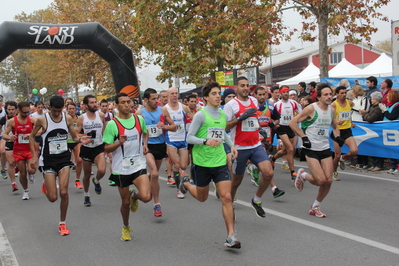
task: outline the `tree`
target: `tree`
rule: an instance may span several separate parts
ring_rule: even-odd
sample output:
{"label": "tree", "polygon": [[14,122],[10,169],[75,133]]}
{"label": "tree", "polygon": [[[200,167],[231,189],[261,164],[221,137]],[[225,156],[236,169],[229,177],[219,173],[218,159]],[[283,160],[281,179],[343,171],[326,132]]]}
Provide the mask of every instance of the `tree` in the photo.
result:
{"label": "tree", "polygon": [[377,41],[375,45],[375,47],[379,48],[380,49],[384,50],[390,53],[392,53],[392,43],[390,39],[388,39],[381,41]]}
{"label": "tree", "polygon": [[171,0],[167,1],[155,0],[120,0],[120,2],[130,3],[133,7],[132,18],[131,22],[134,26],[134,31],[139,37],[136,41],[149,51],[149,56],[156,56],[155,63],[161,66],[163,73],[157,78],[164,82],[174,75],[186,77],[186,82],[202,83],[204,75],[210,75],[217,70],[221,71],[238,65],[243,67],[247,66],[260,65],[269,52],[269,44],[280,44],[281,38],[288,38],[282,32],[283,28],[276,10],[275,11],[276,0],[271,1],[261,0],[256,1],[240,0],[204,0],[200,1],[184,0]]}
{"label": "tree", "polygon": [[312,33],[318,30],[317,36],[319,41],[320,67],[320,73],[321,77],[328,77],[328,49],[327,38],[328,34],[335,35],[339,35],[341,31],[345,31],[345,41],[355,44],[361,42],[363,38],[369,43],[371,34],[377,31],[377,28],[373,27],[371,23],[371,19],[380,19],[384,21],[389,20],[376,10],[379,8],[388,4],[391,0],[365,0],[361,1],[355,0],[329,0],[325,1],[315,0],[282,0],[279,4],[279,12],[289,9],[293,9],[297,10],[304,20],[302,26],[300,37],[305,41],[313,41],[317,38]]}

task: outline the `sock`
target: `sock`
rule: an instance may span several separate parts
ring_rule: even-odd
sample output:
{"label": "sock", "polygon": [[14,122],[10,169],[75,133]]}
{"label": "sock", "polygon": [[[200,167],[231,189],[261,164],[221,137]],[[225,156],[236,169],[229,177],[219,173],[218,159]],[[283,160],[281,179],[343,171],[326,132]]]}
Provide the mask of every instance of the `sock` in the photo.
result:
{"label": "sock", "polygon": [[260,198],[255,195],[253,199],[253,200],[255,203],[260,202],[261,202],[261,198]]}
{"label": "sock", "polygon": [[305,180],[303,181],[308,180],[306,178],[306,174],[308,173],[304,172],[303,173],[302,172],[300,176]]}
{"label": "sock", "polygon": [[60,220],[59,225],[65,224],[65,221],[61,221]]}
{"label": "sock", "polygon": [[272,192],[274,192],[274,191],[277,187],[278,186],[273,186],[272,188]]}
{"label": "sock", "polygon": [[154,206],[159,205],[161,204],[159,203],[154,203]]}
{"label": "sock", "polygon": [[287,161],[282,161],[282,164],[287,164]]}
{"label": "sock", "polygon": [[291,174],[295,173],[295,170],[291,170]]}
{"label": "sock", "polygon": [[75,182],[80,182],[80,179],[76,179]]}
{"label": "sock", "polygon": [[321,202],[319,202],[316,200],[315,200],[312,206],[312,207],[319,206],[320,206]]}
{"label": "sock", "polygon": [[274,163],[276,160],[275,156],[272,156],[271,158]]}
{"label": "sock", "polygon": [[99,180],[96,179],[98,178],[93,178],[95,184],[99,184]]}
{"label": "sock", "polygon": [[84,192],[84,196],[90,196],[89,192]]}
{"label": "sock", "polygon": [[29,192],[29,189],[25,189],[27,190],[24,190],[24,192]]}
{"label": "sock", "polygon": [[180,172],[178,171],[173,171],[173,175],[175,179],[177,189],[179,188],[180,182]]}

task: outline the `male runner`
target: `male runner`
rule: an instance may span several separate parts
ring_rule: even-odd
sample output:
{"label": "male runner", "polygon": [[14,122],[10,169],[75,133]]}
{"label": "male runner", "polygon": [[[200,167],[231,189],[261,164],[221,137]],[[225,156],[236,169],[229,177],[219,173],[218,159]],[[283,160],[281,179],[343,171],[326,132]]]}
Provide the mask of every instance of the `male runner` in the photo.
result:
{"label": "male runner", "polygon": [[[24,200],[29,200],[29,195],[28,180],[27,176],[29,173],[29,181],[32,185],[35,180],[34,174],[37,168],[31,168],[30,164],[32,160],[32,154],[29,147],[29,137],[33,129],[34,124],[37,119],[29,117],[30,109],[30,102],[20,102],[18,105],[18,115],[13,117],[7,124],[6,128],[3,134],[3,138],[7,141],[8,140],[14,142],[13,151],[13,156],[20,173],[19,174],[19,179],[24,191],[22,198]],[[10,131],[12,133],[10,136]]]}
{"label": "male runner", "polygon": [[83,104],[87,107],[86,111],[83,115],[79,116],[76,129],[77,133],[80,133],[83,129],[83,134],[91,137],[91,142],[87,144],[82,143],[80,155],[83,161],[83,169],[84,173],[83,177],[84,197],[84,206],[88,207],[91,206],[90,196],[89,192],[90,178],[92,171],[92,166],[94,162],[97,167],[96,177],[91,178],[95,187],[95,191],[97,194],[101,194],[102,188],[99,181],[105,175],[106,167],[106,163],[104,153],[104,144],[102,139],[102,135],[105,127],[104,114],[100,112],[97,112],[98,109],[96,97],[92,95],[86,95],[83,99]]}
{"label": "male runner", "polygon": [[[163,215],[159,198],[160,187],[159,180],[159,170],[163,160],[166,156],[166,147],[164,130],[168,130],[172,131],[177,129],[166,108],[158,106],[158,98],[157,91],[151,88],[144,91],[144,101],[146,107],[139,110],[136,114],[144,117],[149,136],[148,143],[148,153],[145,155],[147,163],[150,169],[150,176],[151,191],[154,202],[154,217],[160,217]],[[169,125],[165,125],[166,122]]]}
{"label": "male runner", "polygon": [[39,170],[43,173],[44,181],[42,186],[42,190],[45,194],[50,202],[55,202],[58,196],[57,191],[56,179],[58,175],[60,203],[60,215],[59,232],[62,236],[71,234],[65,224],[69,200],[68,188],[70,168],[74,165],[71,161],[71,154],[67,144],[68,134],[69,132],[75,142],[90,143],[89,136],[78,137],[73,125],[72,118],[63,112],[64,101],[61,96],[53,96],[50,100],[50,111],[43,116],[39,117],[36,122],[33,130],[29,137],[31,153],[35,153],[34,137],[39,131],[43,132],[41,136],[43,140],[39,162],[36,154],[31,161],[31,168],[36,168],[39,164]]}
{"label": "male runner", "polygon": [[[105,144],[105,152],[112,152],[113,156],[112,167],[113,171],[109,178],[116,183],[122,202],[120,209],[123,221],[121,240],[126,241],[131,240],[130,232],[132,231],[129,225],[129,205],[132,212],[137,211],[138,205],[138,199],[144,202],[151,201],[150,185],[146,167],[146,160],[144,154],[148,153],[148,135],[144,119],[140,116],[131,113],[130,106],[131,100],[126,93],[118,93],[115,97],[115,104],[119,111],[118,116],[108,123],[104,132],[103,140]],[[129,192],[129,186],[133,184],[138,188],[138,191]]]}
{"label": "male runner", "polygon": [[[100,102],[100,110],[104,115],[104,117],[105,125],[114,118],[114,116],[112,112],[109,112],[109,104],[107,100],[103,99]],[[108,162],[110,163],[110,172],[112,172],[112,153],[106,153],[107,161]],[[114,186],[117,184],[111,180],[109,180],[109,184],[110,186]]]}
{"label": "male runner", "polygon": [[224,246],[231,248],[241,248],[241,243],[237,240],[234,226],[233,209],[231,191],[231,181],[226,159],[226,155],[223,144],[224,141],[230,146],[233,155],[233,159],[237,158],[238,153],[229,137],[225,131],[226,123],[226,114],[219,107],[221,100],[220,94],[221,90],[220,85],[214,81],[205,85],[202,89],[203,100],[208,104],[198,112],[194,117],[193,122],[189,130],[187,142],[194,145],[192,152],[193,157],[194,185],[190,183],[188,177],[183,177],[180,184],[180,189],[184,194],[188,190],[192,196],[203,203],[208,197],[209,191],[209,183],[213,181],[216,185],[222,204],[222,213],[224,218],[227,231],[227,236]]}
{"label": "male runner", "polygon": [[[341,136],[337,124],[336,117],[331,107],[332,97],[332,90],[327,83],[322,83],[317,86],[317,94],[318,102],[309,105],[297,116],[290,121],[289,125],[296,134],[302,138],[303,144],[302,150],[304,153],[311,174],[307,173],[303,168],[298,169],[298,174],[295,180],[295,186],[298,191],[302,191],[306,179],[313,185],[319,186],[319,190],[316,199],[310,209],[308,214],[321,218],[327,217],[325,213],[321,212],[320,207],[321,203],[327,195],[331,187],[333,166],[332,152],[329,146],[328,136],[330,125],[332,126],[335,141],[341,145],[344,141]],[[298,123],[301,123],[301,129],[299,128]]]}

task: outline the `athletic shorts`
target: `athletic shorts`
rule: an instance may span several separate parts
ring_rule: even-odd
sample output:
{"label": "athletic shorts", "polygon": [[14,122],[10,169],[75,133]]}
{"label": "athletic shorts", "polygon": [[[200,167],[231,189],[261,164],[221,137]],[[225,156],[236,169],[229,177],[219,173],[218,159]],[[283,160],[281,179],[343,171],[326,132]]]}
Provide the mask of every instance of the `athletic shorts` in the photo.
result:
{"label": "athletic shorts", "polygon": [[[348,139],[348,138],[353,136],[351,128],[347,128],[349,129],[340,129],[340,137],[344,139],[344,140]],[[331,139],[335,140],[335,139],[334,135],[333,130],[330,135]]]}
{"label": "athletic shorts", "polygon": [[188,144],[188,150],[191,151],[193,149],[194,145],[195,144]]}
{"label": "athletic shorts", "polygon": [[69,143],[67,143],[68,149],[72,151],[79,143],[75,142],[71,143],[73,142]]}
{"label": "athletic shorts", "polygon": [[65,161],[67,162],[63,162],[56,164],[58,165],[53,165],[39,166],[38,170],[44,174],[47,174],[58,175],[59,172],[66,167],[72,168],[71,167],[75,165],[70,161]]}
{"label": "athletic shorts", "polygon": [[41,146],[43,145],[43,141],[41,136],[35,136],[35,142],[38,142],[40,147]]}
{"label": "athletic shorts", "polygon": [[238,150],[238,156],[233,162],[232,170],[234,174],[241,175],[245,173],[247,162],[249,160],[254,164],[257,166],[260,162],[266,161],[270,160],[265,150],[262,145],[260,145],[255,148],[243,150]]}
{"label": "athletic shorts", "polygon": [[8,151],[12,151],[13,149],[14,143],[12,142],[7,142],[6,140],[5,146],[5,150]]}
{"label": "athletic shorts", "polygon": [[82,160],[94,163],[94,161],[98,154],[104,153],[104,143],[100,145],[93,148],[89,148],[82,145],[80,149],[80,153],[79,157],[83,158],[82,159]]}
{"label": "athletic shorts", "polygon": [[290,139],[295,137],[295,134],[289,126],[280,125],[277,129],[277,132],[278,136],[284,135],[288,135],[288,136]]}
{"label": "athletic shorts", "polygon": [[302,148],[302,151],[304,155],[310,158],[317,159],[320,163],[323,159],[327,158],[332,157],[334,153],[330,150],[332,149],[328,149],[321,151],[315,151],[308,149]]}
{"label": "athletic shorts", "polygon": [[179,150],[183,149],[187,149],[188,147],[188,146],[187,142],[183,141],[173,142],[171,142],[167,140],[166,143],[168,145]]}
{"label": "athletic shorts", "polygon": [[148,144],[148,148],[149,152],[150,153],[154,156],[155,160],[161,160],[166,157],[166,145],[165,143],[161,143],[159,144]]}
{"label": "athletic shorts", "polygon": [[146,169],[142,169],[130,175],[125,175],[111,174],[109,178],[109,180],[114,181],[117,186],[123,188],[123,187],[127,187],[131,185],[135,179],[142,175],[148,174]]}
{"label": "athletic shorts", "polygon": [[231,180],[230,174],[228,169],[227,164],[222,166],[216,167],[204,167],[193,164],[193,171],[194,177],[193,175],[194,184],[199,187],[207,187],[212,180],[215,184],[221,181]]}
{"label": "athletic shorts", "polygon": [[13,151],[13,153],[14,161],[18,162],[19,161],[28,160],[33,158],[33,157],[30,150],[28,151],[21,151],[17,152]]}

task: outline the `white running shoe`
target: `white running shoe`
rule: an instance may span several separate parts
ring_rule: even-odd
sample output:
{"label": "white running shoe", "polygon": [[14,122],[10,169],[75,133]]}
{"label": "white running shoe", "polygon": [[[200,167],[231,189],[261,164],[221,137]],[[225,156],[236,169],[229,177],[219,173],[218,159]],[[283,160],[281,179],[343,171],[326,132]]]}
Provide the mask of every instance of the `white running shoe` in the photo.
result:
{"label": "white running shoe", "polygon": [[180,199],[184,199],[185,197],[185,195],[179,190],[177,190],[177,198]]}
{"label": "white running shoe", "polygon": [[29,200],[29,191],[24,191],[23,193],[22,200]]}
{"label": "white running shoe", "polygon": [[28,176],[30,184],[34,184],[35,180],[35,175],[33,174],[29,174],[29,178]]}

